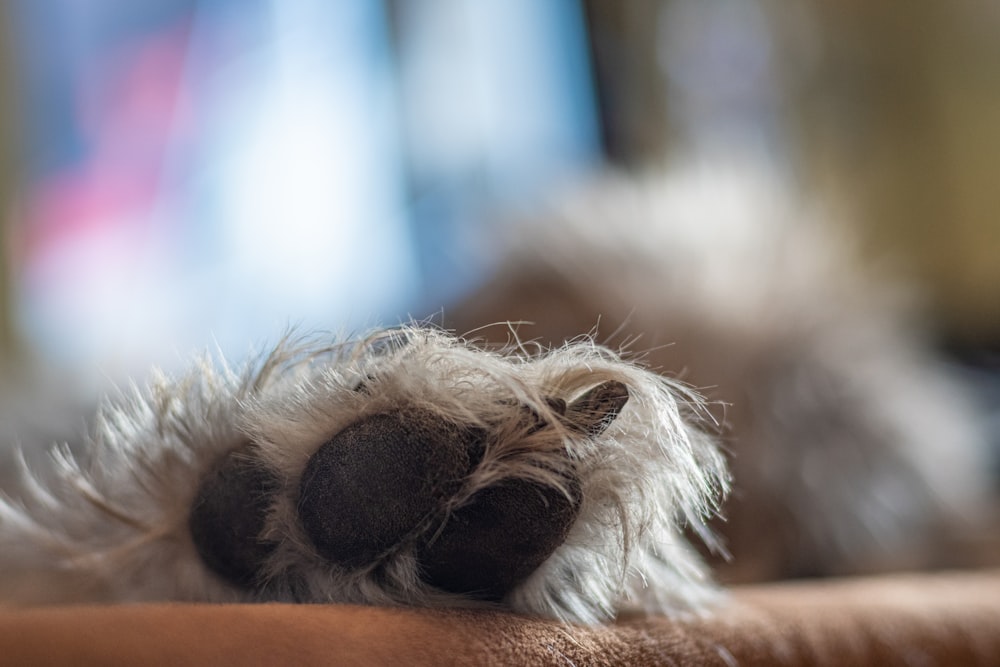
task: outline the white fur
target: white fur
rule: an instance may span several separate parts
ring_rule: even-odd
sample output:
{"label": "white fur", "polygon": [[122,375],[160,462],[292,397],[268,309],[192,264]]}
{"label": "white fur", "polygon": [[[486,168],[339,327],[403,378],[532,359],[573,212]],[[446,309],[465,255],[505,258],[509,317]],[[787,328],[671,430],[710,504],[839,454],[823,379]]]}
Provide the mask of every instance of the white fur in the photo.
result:
{"label": "white fur", "polygon": [[[702,611],[717,595],[702,563],[681,533],[688,525],[705,534],[704,521],[716,511],[729,482],[722,457],[703,429],[704,410],[699,398],[682,386],[621,359],[587,340],[547,352],[529,353],[522,347],[490,352],[439,330],[410,326],[336,344],[287,340],[246,368],[236,370],[202,361],[178,379],[156,375],[148,386],[109,401],[97,416],[85,455],[79,459],[63,447],[52,452],[53,471],[25,471],[23,498],[0,500],[0,599],[23,603],[77,600],[283,600],[450,606],[474,604],[421,583],[412,547],[402,546],[371,567],[351,571],[323,560],[306,537],[294,511],[300,476],[309,457],[336,433],[364,416],[407,407],[423,408],[456,422],[489,429],[485,457],[450,503],[455,509],[476,491],[506,477],[529,478],[559,486],[564,478],[552,472],[571,463],[581,485],[581,511],[564,544],[503,602],[513,610],[585,623],[610,618],[627,602],[669,614]],[[201,562],[188,529],[188,517],[200,482],[222,456],[249,443],[282,484],[269,512],[263,536],[280,544],[267,563],[268,585],[250,593],[226,584]],[[626,383],[630,397],[623,411],[601,435],[585,436],[555,427],[529,436],[520,427],[526,406],[557,423],[546,398],[570,400],[608,379]],[[400,350],[392,342],[406,339]]]}

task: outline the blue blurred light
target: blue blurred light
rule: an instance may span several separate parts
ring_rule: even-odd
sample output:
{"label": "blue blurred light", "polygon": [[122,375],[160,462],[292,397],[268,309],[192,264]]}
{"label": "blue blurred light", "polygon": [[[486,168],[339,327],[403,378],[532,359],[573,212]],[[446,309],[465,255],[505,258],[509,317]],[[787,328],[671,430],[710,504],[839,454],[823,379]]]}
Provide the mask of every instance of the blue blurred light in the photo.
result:
{"label": "blue blurred light", "polygon": [[44,354],[70,365],[99,365],[112,377],[133,372],[155,361],[170,366],[193,349],[216,343],[229,355],[241,357],[252,342],[277,336],[290,323],[306,328],[357,329],[429,311],[467,287],[484,268],[471,249],[483,229],[469,220],[497,206],[528,200],[559,179],[599,158],[599,140],[582,13],[576,0],[417,0],[395,3],[394,44],[384,3],[368,0],[157,0],[141,3],[93,0],[85,8],[75,0],[16,0],[24,75],[30,181],[20,230],[20,317],[24,330]]}

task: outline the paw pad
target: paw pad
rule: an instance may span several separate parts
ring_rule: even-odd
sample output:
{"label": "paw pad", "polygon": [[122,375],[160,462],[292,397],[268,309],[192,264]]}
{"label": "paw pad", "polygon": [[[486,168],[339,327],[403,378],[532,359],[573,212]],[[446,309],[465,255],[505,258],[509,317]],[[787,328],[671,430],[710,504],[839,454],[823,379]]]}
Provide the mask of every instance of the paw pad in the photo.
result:
{"label": "paw pad", "polygon": [[[408,408],[366,416],[342,429],[319,447],[307,461],[298,488],[296,509],[303,532],[324,560],[350,570],[370,567],[402,548],[412,548],[423,580],[435,588],[479,599],[498,601],[535,571],[565,540],[580,510],[581,490],[570,465],[557,474],[559,482],[554,485],[512,476],[473,493],[468,500],[449,512],[447,508],[483,458],[489,435],[484,429],[456,424],[424,408]],[[199,554],[208,567],[231,582],[247,589],[257,584],[276,543],[262,539],[269,507],[280,488],[277,478],[253,456],[252,445],[227,455],[201,484],[190,516],[189,528]],[[561,399],[548,399],[551,410],[568,430],[594,437],[608,427],[628,400],[628,390],[623,383],[611,381],[601,384],[568,405]],[[551,425],[528,409],[534,422],[529,435]]]}

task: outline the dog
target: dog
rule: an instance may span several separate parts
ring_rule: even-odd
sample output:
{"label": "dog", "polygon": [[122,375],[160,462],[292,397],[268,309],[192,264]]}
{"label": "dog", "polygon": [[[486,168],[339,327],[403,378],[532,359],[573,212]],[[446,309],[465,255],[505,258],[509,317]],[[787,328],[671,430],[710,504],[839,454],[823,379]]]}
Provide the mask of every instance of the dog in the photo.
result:
{"label": "dog", "polygon": [[709,398],[716,418],[725,424],[735,486],[718,529],[732,558],[714,560],[720,576],[729,583],[807,576],[843,575],[961,564],[959,544],[980,529],[995,504],[983,420],[967,388],[937,359],[905,286],[860,260],[856,242],[830,211],[792,195],[778,179],[740,165],[686,165],[634,174],[604,172],[553,195],[537,215],[498,227],[503,235],[488,242],[493,267],[486,281],[445,311],[445,325],[503,344],[508,338],[507,328],[491,322],[520,321],[519,336],[552,346],[591,330],[603,344],[630,349],[651,367],[695,385]]}
{"label": "dog", "polygon": [[[833,228],[771,184],[745,174],[689,173],[638,177],[603,176],[566,197],[511,238],[492,279],[447,313],[451,332],[415,323],[340,342],[289,338],[242,368],[204,359],[179,378],[156,374],[146,388],[112,398],[98,414],[81,454],[62,446],[52,451],[51,467],[22,464],[16,494],[0,499],[0,599],[12,603],[161,600],[334,602],[426,606],[491,606],[578,623],[599,623],[631,609],[680,616],[707,612],[724,599],[703,557],[731,553],[729,564],[717,563],[724,582],[891,569],[937,563],[949,532],[971,525],[991,495],[979,418],[959,383],[937,362],[884,281],[865,271]],[[484,324],[533,319],[533,342],[514,326]]]}
{"label": "dog", "polygon": [[578,623],[598,623],[630,608],[680,615],[704,612],[720,596],[685,529],[712,541],[705,521],[717,512],[730,480],[703,401],[686,386],[636,365],[589,340],[540,351],[525,345],[490,351],[432,326],[414,323],[339,342],[290,337],[241,369],[204,359],[178,378],[155,374],[147,387],[109,399],[98,413],[82,455],[63,447],[52,450],[52,469],[22,465],[20,497],[0,499],[0,600],[15,604],[145,600],[330,602],[428,606],[491,606]]}

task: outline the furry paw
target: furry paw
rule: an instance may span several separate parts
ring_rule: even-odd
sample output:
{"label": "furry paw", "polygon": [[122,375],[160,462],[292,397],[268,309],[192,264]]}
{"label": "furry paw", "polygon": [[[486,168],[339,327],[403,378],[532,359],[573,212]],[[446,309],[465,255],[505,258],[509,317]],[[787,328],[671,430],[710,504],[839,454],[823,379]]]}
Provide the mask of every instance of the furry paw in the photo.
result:
{"label": "furry paw", "polygon": [[63,450],[55,452],[56,475],[47,481],[31,476],[23,503],[0,501],[0,596],[25,602],[88,599],[280,600],[445,606],[501,604],[518,611],[589,623],[611,617],[626,603],[679,614],[700,609],[714,597],[713,586],[682,532],[687,526],[702,530],[729,482],[719,452],[700,428],[701,404],[690,391],[586,341],[534,356],[519,348],[489,352],[437,330],[413,326],[334,345],[284,344],[244,371],[217,371],[205,362],[180,380],[159,379],[146,391],[107,408],[99,415],[85,463]]}

